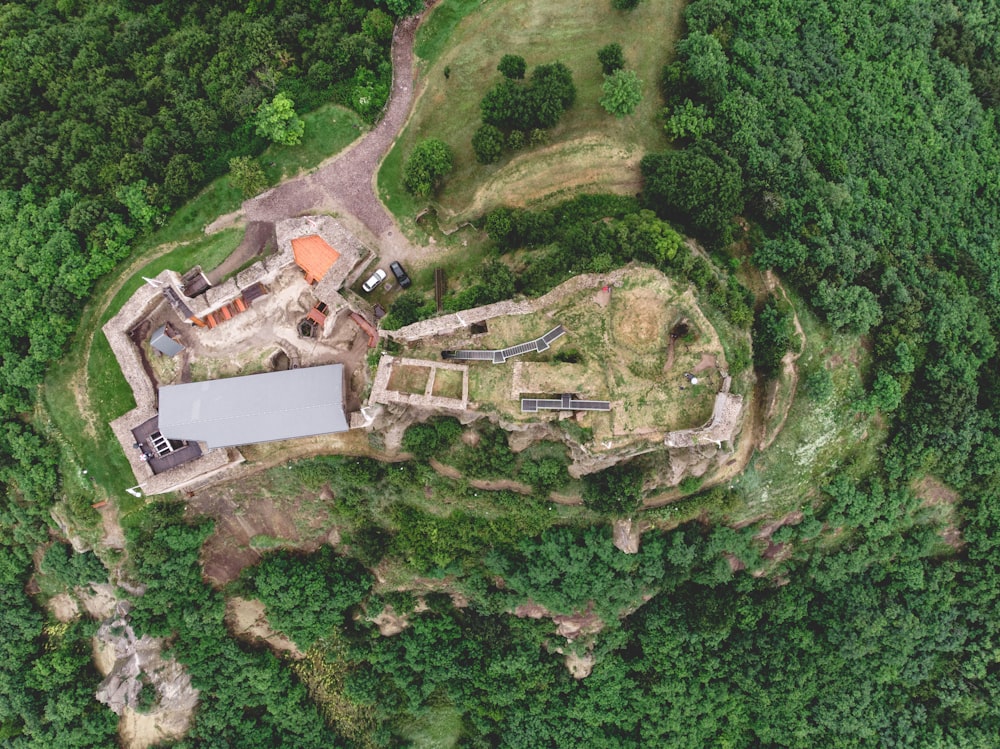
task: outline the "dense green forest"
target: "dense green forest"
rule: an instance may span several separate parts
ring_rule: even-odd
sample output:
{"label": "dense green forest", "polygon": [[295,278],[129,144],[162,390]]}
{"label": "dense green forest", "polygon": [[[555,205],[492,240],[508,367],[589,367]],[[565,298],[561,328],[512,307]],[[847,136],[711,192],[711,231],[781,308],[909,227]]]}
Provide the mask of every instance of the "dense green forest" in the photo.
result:
{"label": "dense green forest", "polygon": [[[890,432],[873,467],[841,465],[800,501],[801,517],[760,538],[762,522],[732,529],[722,509],[668,530],[650,529],[635,556],[614,549],[606,520],[631,509],[606,500],[611,492],[636,499],[644,462],[596,475],[583,486],[588,515],[559,524],[545,495],[568,481],[563,457],[512,453],[499,430],[481,427],[478,452],[463,445],[457,423],[444,419],[409,428],[403,443],[417,458],[392,467],[366,459],[315,458],[279,472],[292,491],[334,487],[351,555],[272,553],[221,592],[203,583],[198,555],[212,525],[188,522],[176,501],[148,505],[130,522],[125,574],[146,586],[130,615],[137,633],[164,636],[202,694],[192,731],[178,746],[410,746],[414,726],[452,716],[454,745],[466,747],[995,747],[1000,733],[1000,483],[1000,383],[996,337],[1000,324],[1000,41],[1000,5],[969,0],[778,0],[694,0],[685,11],[686,33],[662,75],[664,148],[643,158],[640,198],[584,198],[545,210],[496,210],[483,220],[500,253],[524,251],[516,275],[498,259],[455,304],[543,291],[553,272],[602,271],[637,257],[693,282],[735,324],[755,331],[754,364],[762,376],[775,368],[789,336],[787,310],[773,297],[751,315],[745,290],[732,279],[740,268],[775,268],[832,327],[858,336],[874,363],[859,410],[877,411]],[[97,560],[52,542],[48,511],[60,488],[56,449],[29,425],[37,384],[62,352],[93,283],[128,255],[135,241],[237,156],[260,153],[254,113],[281,92],[301,111],[334,98],[373,118],[386,91],[391,20],[416,8],[402,3],[153,3],[60,1],[0,6],[0,215],[4,302],[0,323],[0,537],[0,740],[13,747],[106,746],[114,740],[115,716],[91,698],[98,679],[90,658],[90,625],[51,622],[28,591],[33,556],[51,583],[69,587],[103,575]],[[455,501],[489,510],[430,512],[406,493],[441,480],[424,461],[445,455],[469,476],[514,477],[532,486],[531,495],[452,488]],[[225,594],[260,597],[272,622],[309,655],[298,664],[232,639],[224,624]],[[913,482],[929,474],[960,490],[954,541],[946,543]],[[588,621],[588,632],[572,643],[554,633],[553,621],[511,615],[528,603]],[[444,593],[373,592],[374,568],[406,571]],[[669,222],[702,239],[732,275],[683,251]],[[370,620],[388,605],[408,620],[404,631],[386,638]],[[725,508],[743,496],[720,486],[692,500]],[[416,296],[391,311],[399,323],[428,314]],[[565,666],[566,653],[593,661],[589,676],[575,680]]]}
{"label": "dense green forest", "polygon": [[414,11],[411,3],[341,2],[122,2],[49,0],[35,3],[6,2],[0,6],[0,259],[0,444],[0,516],[5,657],[0,695],[0,737],[13,746],[106,746],[114,732],[114,716],[92,699],[99,678],[90,662],[89,634],[77,626],[52,630],[23,590],[32,550],[49,536],[50,510],[59,493],[58,449],[24,417],[34,410],[37,389],[47,368],[61,356],[94,283],[128,257],[136,243],[211,179],[225,173],[230,157],[258,155],[267,144],[256,134],[257,109],[283,93],[301,113],[331,99],[355,108],[371,122],[386,101],[391,73],[388,54],[395,17]]}

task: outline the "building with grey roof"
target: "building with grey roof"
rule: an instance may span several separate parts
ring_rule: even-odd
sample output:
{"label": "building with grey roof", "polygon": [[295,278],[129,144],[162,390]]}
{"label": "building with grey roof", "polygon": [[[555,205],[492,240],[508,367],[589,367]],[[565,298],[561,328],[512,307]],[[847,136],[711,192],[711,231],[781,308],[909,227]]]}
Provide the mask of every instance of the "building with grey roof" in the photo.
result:
{"label": "building with grey roof", "polygon": [[321,366],[161,387],[159,391],[159,430],[166,439],[204,442],[210,449],[347,431],[349,427],[344,410],[344,368],[341,363]]}

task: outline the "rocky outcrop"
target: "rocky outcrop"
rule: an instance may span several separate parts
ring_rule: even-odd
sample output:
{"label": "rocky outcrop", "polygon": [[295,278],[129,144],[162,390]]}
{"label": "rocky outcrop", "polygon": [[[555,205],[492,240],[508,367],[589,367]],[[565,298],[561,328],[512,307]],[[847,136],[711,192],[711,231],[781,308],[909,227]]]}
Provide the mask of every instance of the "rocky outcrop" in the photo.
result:
{"label": "rocky outcrop", "polygon": [[644,521],[638,522],[630,519],[616,519],[613,524],[613,545],[624,553],[629,554],[637,554],[639,551],[641,536],[643,532],[651,527],[650,523]]}
{"label": "rocky outcrop", "polygon": [[[144,711],[147,722],[156,728],[153,732],[155,742],[145,740],[139,743],[145,747],[163,741],[179,739],[187,732],[198,697],[198,691],[192,687],[190,677],[179,662],[161,657],[162,641],[148,636],[137,637],[127,618],[127,606],[120,602],[114,615],[102,624],[95,635],[95,650],[99,653],[98,663],[108,669],[104,680],[97,689],[96,698],[120,716],[135,718],[140,708],[140,696],[145,684],[155,689],[155,700],[151,708]],[[136,745],[127,739],[126,744]]]}

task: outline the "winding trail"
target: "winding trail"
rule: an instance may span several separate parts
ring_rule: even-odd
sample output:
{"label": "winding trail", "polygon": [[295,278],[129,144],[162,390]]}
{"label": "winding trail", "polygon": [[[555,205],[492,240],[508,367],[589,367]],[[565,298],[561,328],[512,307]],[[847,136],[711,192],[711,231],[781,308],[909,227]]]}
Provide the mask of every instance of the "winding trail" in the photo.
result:
{"label": "winding trail", "polygon": [[376,126],[346,149],[322,164],[312,173],[291,179],[256,197],[244,202],[240,211],[221,217],[207,227],[205,232],[210,234],[239,222],[249,226],[273,223],[283,219],[309,213],[328,211],[340,214],[345,220],[358,222],[375,238],[383,262],[406,259],[421,254],[421,249],[409,243],[377,196],[375,182],[378,167],[408,119],[414,101],[415,77],[413,48],[416,30],[423,16],[416,16],[398,22],[394,33],[391,50],[393,77],[390,95],[382,117]]}

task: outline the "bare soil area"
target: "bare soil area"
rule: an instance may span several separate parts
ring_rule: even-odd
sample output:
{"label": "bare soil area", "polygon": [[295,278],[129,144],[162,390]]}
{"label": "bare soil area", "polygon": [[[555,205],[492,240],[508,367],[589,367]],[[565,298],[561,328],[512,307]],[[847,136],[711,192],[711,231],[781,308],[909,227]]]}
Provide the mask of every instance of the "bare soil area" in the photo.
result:
{"label": "bare soil area", "polygon": [[[264,548],[272,548],[275,543],[313,552],[328,540],[330,530],[328,516],[318,499],[305,511],[303,499],[277,501],[273,498],[254,496],[253,479],[249,478],[201,492],[188,499],[186,510],[189,515],[209,515],[216,520],[215,531],[204,544],[201,554],[204,577],[214,585],[220,587],[236,579],[244,568],[257,563],[263,555],[254,547],[255,543]],[[247,496],[252,497],[251,501],[243,501]]]}
{"label": "bare soil area", "polygon": [[595,663],[595,659],[592,653],[588,652],[582,655],[571,652],[565,656],[565,664],[572,677],[577,680],[581,680],[589,676]]}
{"label": "bare soil area", "polygon": [[67,593],[61,593],[51,597],[48,601],[47,605],[52,614],[58,621],[66,623],[74,620],[79,617],[80,613],[79,607],[75,599]]}
{"label": "bare soil area", "polygon": [[292,658],[301,659],[303,654],[292,640],[271,628],[266,616],[266,609],[263,603],[256,599],[247,599],[239,597],[233,597],[226,600],[225,622],[230,631],[237,637],[253,643],[264,643],[273,650],[290,654]]}

